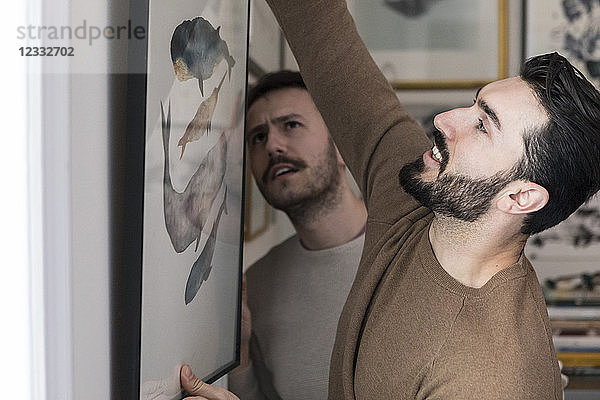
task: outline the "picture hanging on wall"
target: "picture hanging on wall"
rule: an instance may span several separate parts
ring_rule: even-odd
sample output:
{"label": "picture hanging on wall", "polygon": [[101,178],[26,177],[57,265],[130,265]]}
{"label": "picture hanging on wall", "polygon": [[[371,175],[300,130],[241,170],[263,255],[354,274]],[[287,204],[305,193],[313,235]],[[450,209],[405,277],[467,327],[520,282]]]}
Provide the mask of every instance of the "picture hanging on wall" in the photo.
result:
{"label": "picture hanging on wall", "polygon": [[112,345],[114,398],[167,399],[181,398],[179,371],[182,364],[189,364],[198,377],[208,382],[216,380],[239,363],[244,187],[244,133],[249,3],[242,0],[180,0],[169,2],[133,0],[131,6],[132,24],[145,27],[146,39],[130,43],[128,90],[127,182],[126,187],[127,249],[113,279],[113,341]]}
{"label": "picture hanging on wall", "polygon": [[[565,57],[587,77],[596,87],[600,89],[600,26],[597,19],[600,14],[600,3],[596,1],[524,0],[523,5],[524,26],[523,51],[523,59],[540,54],[556,51]],[[600,272],[600,197],[597,195],[587,203],[583,205],[565,221],[553,228],[530,238],[525,252],[531,260],[542,283],[548,279],[555,281],[561,277],[584,273],[592,275]]]}
{"label": "picture hanging on wall", "polygon": [[490,82],[507,77],[508,69],[508,0],[476,2],[468,0],[428,0],[418,1],[376,0],[372,1],[348,0],[348,7],[353,16],[359,32],[376,63],[395,89],[454,89],[479,88]]}
{"label": "picture hanging on wall", "polygon": [[[597,195],[577,210],[568,218],[553,228],[532,236],[529,240],[525,250],[526,254],[532,263],[542,284],[549,280],[554,281],[580,274],[600,275],[600,197]],[[576,296],[585,297],[600,297],[600,285],[596,284],[593,292],[578,291]],[[554,297],[561,293],[553,292]]]}
{"label": "picture hanging on wall", "polygon": [[596,87],[600,89],[600,2],[594,1],[574,0],[570,1],[558,0],[524,0],[523,4],[524,12],[524,58],[543,53],[556,51],[565,57],[585,75]]}

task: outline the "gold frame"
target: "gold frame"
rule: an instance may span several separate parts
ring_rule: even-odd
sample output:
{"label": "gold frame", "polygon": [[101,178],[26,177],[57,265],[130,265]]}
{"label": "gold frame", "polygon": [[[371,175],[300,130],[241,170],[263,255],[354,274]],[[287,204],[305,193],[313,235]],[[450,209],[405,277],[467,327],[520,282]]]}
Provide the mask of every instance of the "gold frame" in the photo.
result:
{"label": "gold frame", "polygon": [[[391,86],[396,90],[427,90],[450,89],[468,89],[479,88],[491,82],[488,80],[425,80],[411,81],[395,80],[390,82]],[[508,60],[509,56],[508,35],[508,0],[498,0],[498,73],[497,80],[508,78]]]}

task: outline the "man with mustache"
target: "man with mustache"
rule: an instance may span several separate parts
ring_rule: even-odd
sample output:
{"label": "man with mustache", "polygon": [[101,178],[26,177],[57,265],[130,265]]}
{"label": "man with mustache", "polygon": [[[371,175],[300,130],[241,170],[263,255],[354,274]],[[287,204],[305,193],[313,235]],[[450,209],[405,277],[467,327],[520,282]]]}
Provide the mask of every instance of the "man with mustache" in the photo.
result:
{"label": "man with mustache", "polygon": [[[487,84],[476,94],[473,105],[439,114],[433,122],[438,130],[433,145],[402,106],[384,76],[378,70],[359,37],[344,0],[268,0],[295,55],[308,88],[365,199],[368,211],[364,250],[357,274],[339,321],[329,377],[329,399],[562,399],[561,380],[543,295],[532,266],[522,252],[529,236],[560,223],[599,190],[600,186],[600,93],[558,53],[540,55],[525,62],[519,76]],[[183,370],[182,384],[193,383]]]}
{"label": "man with mustache", "polygon": [[249,268],[246,274],[246,290],[252,317],[251,361],[242,360],[243,365],[230,375],[230,388],[245,399],[294,398],[326,399],[329,363],[337,322],[357,269],[364,239],[366,212],[364,204],[351,189],[346,174],[345,165],[299,74],[291,71],[280,71],[265,76],[249,91],[247,105],[246,141],[251,170],[258,187],[268,203],[287,214],[297,233],[277,246]]}

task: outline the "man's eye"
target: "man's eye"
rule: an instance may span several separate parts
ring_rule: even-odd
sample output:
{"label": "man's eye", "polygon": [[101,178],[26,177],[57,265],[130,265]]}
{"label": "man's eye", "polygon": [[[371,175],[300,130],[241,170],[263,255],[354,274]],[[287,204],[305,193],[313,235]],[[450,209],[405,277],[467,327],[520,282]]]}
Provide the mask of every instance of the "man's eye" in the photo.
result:
{"label": "man's eye", "polygon": [[476,129],[484,133],[487,133],[487,131],[485,127],[482,119],[480,118],[479,117],[478,122],[476,126]]}
{"label": "man's eye", "polygon": [[296,121],[288,121],[285,123],[285,127],[289,129],[291,129],[298,128],[300,125],[300,123]]}
{"label": "man's eye", "polygon": [[257,144],[262,143],[266,141],[266,134],[262,133],[258,133],[254,135],[253,135],[251,139],[251,144]]}

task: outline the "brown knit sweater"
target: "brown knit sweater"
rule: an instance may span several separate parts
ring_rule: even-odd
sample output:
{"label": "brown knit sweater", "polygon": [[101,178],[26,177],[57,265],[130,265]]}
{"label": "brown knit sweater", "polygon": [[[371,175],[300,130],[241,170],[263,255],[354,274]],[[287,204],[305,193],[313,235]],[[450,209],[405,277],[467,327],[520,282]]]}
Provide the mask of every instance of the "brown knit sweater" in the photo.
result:
{"label": "brown knit sweater", "polygon": [[433,254],[427,234],[433,215],[400,188],[397,175],[402,165],[419,157],[431,145],[418,125],[404,110],[393,91],[372,60],[359,37],[343,0],[268,0],[284,31],[299,64],[302,75],[344,158],[363,192],[369,213],[364,250],[359,269],[339,322],[331,363],[329,389],[329,399],[518,399],[529,400],[562,398],[560,374],[552,343],[549,322],[541,289],[531,265],[524,256],[514,265],[499,272],[482,287],[477,289],[462,285],[445,272]]}

